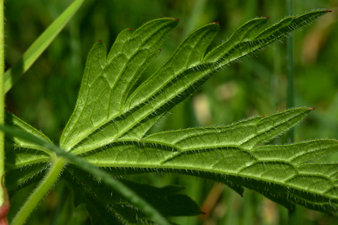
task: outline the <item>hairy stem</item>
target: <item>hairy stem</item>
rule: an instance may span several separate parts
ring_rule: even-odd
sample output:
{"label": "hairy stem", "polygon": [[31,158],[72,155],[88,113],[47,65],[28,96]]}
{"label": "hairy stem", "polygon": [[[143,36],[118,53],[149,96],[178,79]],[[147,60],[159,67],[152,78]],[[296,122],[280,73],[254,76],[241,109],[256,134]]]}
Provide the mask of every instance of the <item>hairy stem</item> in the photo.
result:
{"label": "hairy stem", "polygon": [[[0,0],[0,123],[4,125],[4,1]],[[4,150],[4,133],[0,133],[0,177],[2,177],[4,173],[4,157],[5,159]],[[0,207],[4,202],[4,192],[3,188],[0,187]]]}
{"label": "hairy stem", "polygon": [[11,225],[23,225],[31,213],[40,201],[52,187],[58,178],[66,162],[66,160],[62,158],[55,158],[52,163],[51,167],[48,172],[44,178],[40,183],[38,186],[30,196],[11,222]]}

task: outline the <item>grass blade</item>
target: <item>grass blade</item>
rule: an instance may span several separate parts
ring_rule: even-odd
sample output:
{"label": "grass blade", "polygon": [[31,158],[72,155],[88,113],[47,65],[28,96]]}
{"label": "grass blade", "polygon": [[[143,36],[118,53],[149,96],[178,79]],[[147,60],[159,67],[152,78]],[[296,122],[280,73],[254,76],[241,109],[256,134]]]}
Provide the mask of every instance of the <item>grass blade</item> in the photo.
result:
{"label": "grass blade", "polygon": [[11,88],[18,80],[31,66],[49,45],[72,17],[81,5],[84,0],[75,0],[44,32],[43,32],[27,50],[19,60],[9,69],[5,73],[4,80],[4,90],[6,94]]}

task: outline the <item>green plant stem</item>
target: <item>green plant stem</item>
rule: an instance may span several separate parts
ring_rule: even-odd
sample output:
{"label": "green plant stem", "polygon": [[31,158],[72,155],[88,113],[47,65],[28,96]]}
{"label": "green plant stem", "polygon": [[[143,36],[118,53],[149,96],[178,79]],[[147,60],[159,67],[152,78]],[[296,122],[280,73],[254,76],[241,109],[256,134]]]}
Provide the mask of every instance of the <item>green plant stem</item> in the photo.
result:
{"label": "green plant stem", "polygon": [[[294,86],[293,82],[294,70],[294,66],[293,53],[294,55],[293,46],[293,34],[291,33],[289,38],[287,40],[286,46],[287,50],[286,55],[286,65],[287,85],[287,108],[291,108],[294,107]],[[293,12],[293,0],[287,0],[287,14],[292,16]],[[288,143],[293,142],[294,140],[294,129],[291,129],[287,134],[287,139]]]}
{"label": "green plant stem", "polygon": [[[0,123],[4,125],[4,1],[0,0]],[[1,178],[4,174],[4,161],[5,157],[4,152],[4,133],[1,133],[0,136],[0,176]],[[0,207],[4,202],[4,191],[1,187],[0,190]]]}
{"label": "green plant stem", "polygon": [[48,172],[44,178],[39,184],[38,186],[30,196],[11,222],[11,225],[20,225],[24,224],[31,213],[40,201],[52,187],[58,178],[66,162],[66,160],[62,158],[55,158],[53,161],[51,166]]}

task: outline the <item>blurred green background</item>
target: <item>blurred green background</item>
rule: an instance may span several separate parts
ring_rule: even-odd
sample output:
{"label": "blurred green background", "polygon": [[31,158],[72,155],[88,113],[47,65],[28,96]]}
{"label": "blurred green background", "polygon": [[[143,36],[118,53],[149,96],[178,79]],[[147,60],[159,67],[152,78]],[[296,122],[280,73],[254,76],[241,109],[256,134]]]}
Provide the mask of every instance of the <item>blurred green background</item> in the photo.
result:
{"label": "blurred green background", "polygon": [[[10,111],[39,129],[57,143],[63,129],[74,108],[80,84],[87,53],[95,42],[101,39],[110,48],[119,32],[128,27],[135,29],[147,21],[161,17],[171,17],[180,18],[180,23],[164,44],[160,55],[147,70],[140,80],[146,79],[150,75],[168,58],[183,39],[193,30],[207,23],[219,21],[221,28],[211,47],[226,41],[230,34],[241,24],[254,17],[269,16],[271,24],[286,16],[286,1],[256,0],[125,0],[86,0],[80,9],[65,28],[31,68],[10,91],[6,97],[6,108]],[[209,125],[219,125],[231,123],[253,115],[266,115],[286,109],[285,39],[228,67],[214,75],[198,92],[172,110],[151,132],[163,130]],[[307,27],[295,32],[294,40],[295,50],[295,106],[316,107],[308,118],[295,128],[296,141],[314,138],[338,138],[338,48],[337,35],[338,0],[294,0],[294,11],[296,15],[318,8],[325,8],[333,11]],[[183,191],[200,204],[206,215],[202,217],[182,218],[173,218],[179,224],[286,224],[288,215],[288,211],[265,198],[247,190],[242,198],[225,186],[196,178],[159,174],[132,178],[159,186],[177,183],[187,188]],[[5,2],[6,28],[6,64],[7,68],[14,64],[31,44],[72,1],[68,0],[13,0]],[[61,181],[32,214],[27,224],[89,224],[89,217],[81,206],[74,208],[70,194]],[[338,224],[338,219],[321,213],[297,207],[296,216],[298,224]],[[34,186],[29,186],[15,195],[12,202],[12,209],[9,218],[31,191]],[[280,137],[273,142],[280,143],[286,138]],[[329,160],[338,160],[337,156]]]}

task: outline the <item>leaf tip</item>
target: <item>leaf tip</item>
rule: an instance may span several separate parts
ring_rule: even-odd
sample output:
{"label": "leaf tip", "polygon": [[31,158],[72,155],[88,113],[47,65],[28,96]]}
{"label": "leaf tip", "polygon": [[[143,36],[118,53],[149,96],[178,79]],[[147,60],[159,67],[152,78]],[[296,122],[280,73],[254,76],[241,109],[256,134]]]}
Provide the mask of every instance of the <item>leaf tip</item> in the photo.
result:
{"label": "leaf tip", "polygon": [[218,24],[219,24],[219,21],[217,21],[213,23]]}
{"label": "leaf tip", "polygon": [[308,108],[311,110],[315,110],[315,108],[313,107]]}
{"label": "leaf tip", "polygon": [[159,48],[159,52],[161,52],[161,48]]}
{"label": "leaf tip", "polygon": [[102,42],[101,38],[99,41],[98,39],[98,42]]}
{"label": "leaf tip", "polygon": [[327,12],[332,12],[332,10],[324,10]]}
{"label": "leaf tip", "polygon": [[129,30],[133,30],[133,28],[128,28]]}
{"label": "leaf tip", "polygon": [[262,17],[265,19],[270,19],[270,17]]}

